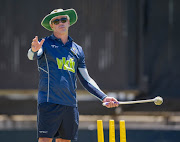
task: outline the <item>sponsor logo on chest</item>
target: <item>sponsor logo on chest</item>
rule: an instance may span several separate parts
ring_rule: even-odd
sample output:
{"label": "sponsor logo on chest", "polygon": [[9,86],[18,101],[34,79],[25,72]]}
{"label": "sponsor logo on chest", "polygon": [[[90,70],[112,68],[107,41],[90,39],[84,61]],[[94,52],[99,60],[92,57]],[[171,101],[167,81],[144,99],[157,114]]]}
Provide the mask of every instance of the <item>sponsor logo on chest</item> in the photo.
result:
{"label": "sponsor logo on chest", "polygon": [[60,46],[55,45],[51,45],[52,48],[58,48]]}
{"label": "sponsor logo on chest", "polygon": [[75,73],[75,63],[73,58],[71,58],[68,60],[66,60],[66,57],[62,57],[62,59],[56,58],[57,63],[58,67],[58,69],[65,70],[67,70],[71,72]]}

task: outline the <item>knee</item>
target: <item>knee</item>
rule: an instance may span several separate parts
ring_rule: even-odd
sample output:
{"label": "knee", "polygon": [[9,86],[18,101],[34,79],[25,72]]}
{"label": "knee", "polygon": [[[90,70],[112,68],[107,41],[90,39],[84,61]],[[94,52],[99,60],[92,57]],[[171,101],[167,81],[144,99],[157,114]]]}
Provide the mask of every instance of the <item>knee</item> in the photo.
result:
{"label": "knee", "polygon": [[52,142],[52,138],[39,138],[38,142]]}
{"label": "knee", "polygon": [[57,140],[56,138],[56,142],[71,142],[71,140],[67,140],[58,138]]}

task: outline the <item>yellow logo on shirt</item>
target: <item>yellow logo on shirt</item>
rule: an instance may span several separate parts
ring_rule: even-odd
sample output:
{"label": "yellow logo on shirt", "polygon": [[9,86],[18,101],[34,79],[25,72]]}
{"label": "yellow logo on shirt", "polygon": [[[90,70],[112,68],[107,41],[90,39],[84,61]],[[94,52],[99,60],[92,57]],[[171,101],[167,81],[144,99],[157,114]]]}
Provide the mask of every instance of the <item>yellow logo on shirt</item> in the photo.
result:
{"label": "yellow logo on shirt", "polygon": [[58,65],[58,69],[68,70],[69,71],[75,73],[75,63],[73,58],[71,58],[68,60],[66,60],[66,57],[62,57],[62,59],[56,58],[57,64]]}

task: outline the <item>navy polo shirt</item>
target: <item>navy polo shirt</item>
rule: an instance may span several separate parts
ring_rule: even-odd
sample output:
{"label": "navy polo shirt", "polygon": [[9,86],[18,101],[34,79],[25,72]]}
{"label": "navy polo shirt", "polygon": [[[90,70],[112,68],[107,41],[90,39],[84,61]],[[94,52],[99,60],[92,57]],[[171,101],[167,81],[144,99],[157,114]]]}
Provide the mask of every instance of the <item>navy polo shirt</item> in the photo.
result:
{"label": "navy polo shirt", "polygon": [[64,45],[61,40],[62,39],[57,39],[53,34],[50,36],[46,37],[42,47],[43,52],[42,54],[37,56],[38,62],[38,67],[40,76],[39,81],[38,103],[48,102],[65,105],[70,106],[76,106],[76,78],[77,68],[86,68],[85,62],[85,58],[84,53],[81,47],[74,42],[70,36],[68,38],[68,42]]}

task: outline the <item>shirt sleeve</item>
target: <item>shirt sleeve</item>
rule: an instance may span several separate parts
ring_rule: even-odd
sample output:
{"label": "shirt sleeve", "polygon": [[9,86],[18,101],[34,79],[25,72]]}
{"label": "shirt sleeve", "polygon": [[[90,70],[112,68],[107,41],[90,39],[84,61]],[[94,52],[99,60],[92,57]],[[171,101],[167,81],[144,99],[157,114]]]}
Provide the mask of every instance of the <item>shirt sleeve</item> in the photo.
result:
{"label": "shirt sleeve", "polygon": [[27,55],[29,60],[35,60],[37,57],[37,52],[33,52],[31,48],[28,50],[28,51]]}
{"label": "shirt sleeve", "polygon": [[80,50],[78,64],[78,68],[86,68],[85,60],[85,56],[83,51],[82,48]]}
{"label": "shirt sleeve", "polygon": [[78,68],[77,74],[78,74],[79,79],[81,83],[85,88],[86,89],[92,94],[100,100],[103,101],[104,98],[108,96],[98,87],[98,86],[94,80],[90,77],[86,68]]}
{"label": "shirt sleeve", "polygon": [[41,57],[43,53],[43,48],[41,47],[37,52],[33,52],[31,48],[29,49],[27,55],[30,61],[31,60],[35,60]]}

